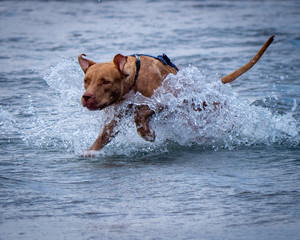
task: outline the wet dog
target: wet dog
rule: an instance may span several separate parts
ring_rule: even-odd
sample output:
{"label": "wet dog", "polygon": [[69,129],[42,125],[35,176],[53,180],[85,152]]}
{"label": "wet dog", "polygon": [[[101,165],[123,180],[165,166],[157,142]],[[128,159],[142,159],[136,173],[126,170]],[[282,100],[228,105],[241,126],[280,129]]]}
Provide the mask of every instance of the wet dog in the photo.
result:
{"label": "wet dog", "polygon": [[[168,74],[176,74],[179,70],[177,66],[173,64],[166,55],[161,55],[157,57],[153,57],[148,55],[138,55],[124,56],[118,53],[112,61],[104,63],[97,63],[91,60],[85,59],[86,55],[82,54],[77,57],[84,74],[84,88],[86,90],[81,99],[82,105],[91,111],[104,109],[110,105],[117,104],[125,100],[129,96],[138,92],[146,97],[151,97],[153,93],[161,84]],[[155,132],[149,126],[149,118],[156,113],[147,105],[131,106],[134,110],[135,115],[134,118],[138,134],[144,139],[151,142],[155,141]],[[116,114],[112,120],[104,126],[102,131],[99,135],[94,143],[89,150],[94,151],[99,150],[105,146],[118,133],[115,129],[120,116]],[[275,36],[271,36],[252,59],[245,65],[221,79],[223,84],[229,83],[233,81],[241,75],[249,70],[252,66],[256,64],[273,40]],[[209,104],[204,101],[203,106]],[[214,105],[218,105],[220,103],[210,103]]]}

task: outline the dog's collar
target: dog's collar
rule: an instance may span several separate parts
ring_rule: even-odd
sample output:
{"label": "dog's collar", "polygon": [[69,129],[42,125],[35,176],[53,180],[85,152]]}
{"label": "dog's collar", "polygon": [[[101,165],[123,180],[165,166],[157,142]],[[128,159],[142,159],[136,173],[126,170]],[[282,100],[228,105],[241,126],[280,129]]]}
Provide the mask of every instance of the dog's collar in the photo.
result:
{"label": "dog's collar", "polygon": [[133,54],[135,55],[131,55],[135,57],[136,61],[136,72],[133,86],[134,86],[139,75],[140,68],[140,64],[141,65],[139,56],[137,54]]}
{"label": "dog's collar", "polygon": [[179,68],[174,64],[171,61],[166,54],[163,54],[156,57],[150,55],[142,54],[134,54],[129,56],[134,57],[135,57],[136,61],[136,72],[133,85],[132,86],[128,93],[125,95],[129,95],[129,94],[134,87],[139,76],[139,72],[141,67],[141,63],[139,55],[140,56],[145,56],[153,58],[161,62],[165,65],[168,65],[175,69],[177,71],[179,71]]}
{"label": "dog's collar", "polygon": [[156,57],[146,54],[136,54],[130,55],[136,58],[140,65],[139,55],[140,56],[144,56],[153,58],[161,62],[165,65],[168,65],[173,68],[177,71],[179,71],[179,68],[174,64],[173,64],[167,55],[163,53],[164,54],[159,55]]}
{"label": "dog's collar", "polygon": [[135,57],[136,61],[136,73],[133,87],[134,86],[139,75],[139,73],[141,65],[140,58],[139,56],[145,56],[153,58],[161,62],[165,65],[168,65],[175,69],[177,71],[179,71],[179,68],[174,64],[171,61],[166,54],[163,54],[156,57],[150,55],[144,54],[133,54],[132,57]]}

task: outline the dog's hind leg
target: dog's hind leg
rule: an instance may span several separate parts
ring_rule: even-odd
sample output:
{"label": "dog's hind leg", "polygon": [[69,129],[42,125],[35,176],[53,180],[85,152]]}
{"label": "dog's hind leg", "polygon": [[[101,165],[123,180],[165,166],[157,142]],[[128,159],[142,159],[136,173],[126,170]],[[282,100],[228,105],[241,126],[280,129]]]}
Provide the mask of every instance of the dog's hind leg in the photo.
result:
{"label": "dog's hind leg", "polygon": [[257,63],[257,62],[269,46],[272,42],[274,38],[274,35],[269,38],[257,53],[250,61],[240,68],[226,76],[221,79],[221,82],[224,84],[229,83],[233,81],[240,76],[246,72]]}

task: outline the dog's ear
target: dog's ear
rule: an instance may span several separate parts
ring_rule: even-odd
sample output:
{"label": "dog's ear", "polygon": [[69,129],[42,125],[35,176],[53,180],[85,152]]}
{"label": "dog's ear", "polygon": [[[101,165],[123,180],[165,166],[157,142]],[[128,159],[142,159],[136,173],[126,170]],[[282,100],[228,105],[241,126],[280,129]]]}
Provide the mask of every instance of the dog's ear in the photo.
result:
{"label": "dog's ear", "polygon": [[125,70],[124,67],[127,62],[127,56],[124,56],[120,54],[118,54],[114,57],[113,61],[115,65],[123,76],[128,76],[128,72],[127,74]]}
{"label": "dog's ear", "polygon": [[78,61],[84,73],[86,73],[89,67],[95,64],[96,64],[96,63],[90,60],[84,58],[82,57],[87,55],[83,54],[80,54],[78,57]]}

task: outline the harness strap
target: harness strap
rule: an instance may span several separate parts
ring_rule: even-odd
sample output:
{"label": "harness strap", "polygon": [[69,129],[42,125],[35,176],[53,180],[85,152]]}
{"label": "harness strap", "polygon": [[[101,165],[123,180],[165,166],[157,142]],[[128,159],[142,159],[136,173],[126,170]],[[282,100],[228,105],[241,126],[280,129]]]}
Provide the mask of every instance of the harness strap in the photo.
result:
{"label": "harness strap", "polygon": [[136,73],[134,82],[134,86],[135,84],[139,74],[141,64],[139,56],[145,56],[153,58],[161,62],[165,65],[168,65],[175,69],[177,70],[175,71],[179,71],[179,68],[174,64],[171,61],[167,55],[163,53],[162,55],[159,55],[156,57],[150,55],[144,54],[136,54],[130,55],[134,57],[135,57],[136,61]]}
{"label": "harness strap", "polygon": [[140,68],[141,63],[140,65],[140,59],[138,55],[137,54],[133,54],[135,55],[131,55],[134,56],[136,59],[136,73],[134,83],[135,86],[135,84],[139,74]]}
{"label": "harness strap", "polygon": [[155,58],[160,61],[165,65],[168,65],[177,70],[178,72],[179,70],[179,68],[174,64],[173,64],[167,55],[163,53],[162,55],[159,55]]}

